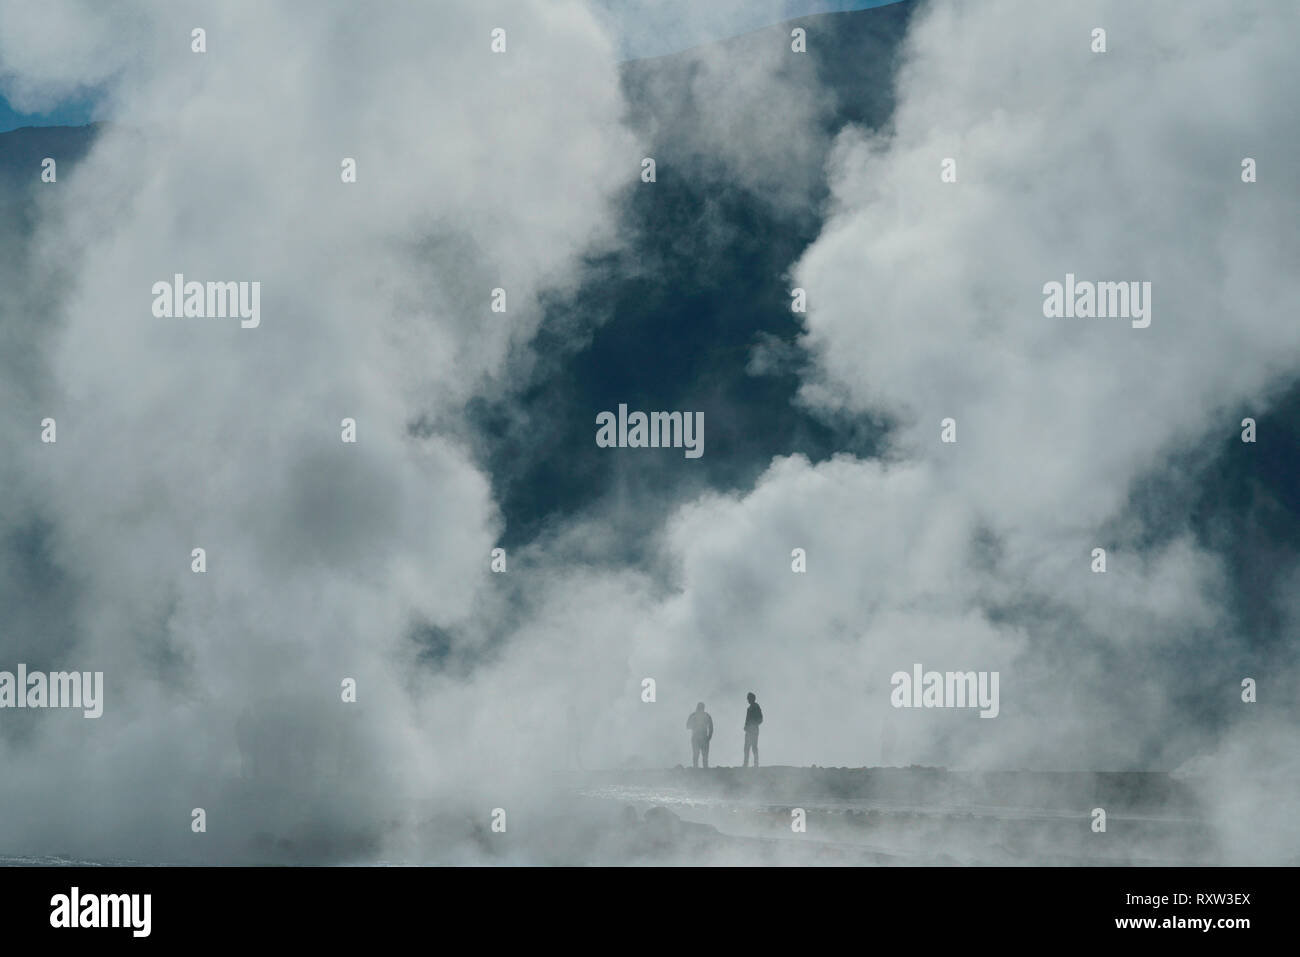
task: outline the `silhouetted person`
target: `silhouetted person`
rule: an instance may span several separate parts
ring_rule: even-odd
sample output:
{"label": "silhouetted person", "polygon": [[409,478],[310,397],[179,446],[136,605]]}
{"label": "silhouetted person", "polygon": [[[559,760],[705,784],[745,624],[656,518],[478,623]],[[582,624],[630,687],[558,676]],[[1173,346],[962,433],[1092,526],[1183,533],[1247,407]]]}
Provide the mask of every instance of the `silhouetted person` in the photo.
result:
{"label": "silhouetted person", "polygon": [[745,734],[744,751],[744,766],[748,766],[751,750],[753,755],[754,766],[759,767],[758,739],[759,727],[763,720],[762,710],[756,701],[755,693],[751,692],[746,695],[749,703],[746,715],[744,729]]}
{"label": "silhouetted person", "polygon": [[692,756],[692,766],[696,768],[702,755],[704,768],[708,769],[708,761],[709,745],[714,730],[712,718],[705,710],[704,702],[699,702],[695,711],[688,716],[686,726],[691,732]]}

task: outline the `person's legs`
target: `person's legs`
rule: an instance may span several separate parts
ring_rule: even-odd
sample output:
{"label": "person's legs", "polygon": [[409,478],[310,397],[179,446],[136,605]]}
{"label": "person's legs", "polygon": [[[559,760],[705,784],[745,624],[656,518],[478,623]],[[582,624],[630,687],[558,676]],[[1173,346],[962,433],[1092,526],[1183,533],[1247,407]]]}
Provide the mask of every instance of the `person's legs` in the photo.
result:
{"label": "person's legs", "polygon": [[754,766],[758,767],[757,731],[747,730],[745,733],[745,747],[744,766],[748,766],[750,755],[752,751],[754,762]]}
{"label": "person's legs", "polygon": [[699,741],[693,738],[692,739],[692,768],[698,767],[699,760],[701,752],[701,745]]}
{"label": "person's legs", "polygon": [[706,739],[701,743],[700,747],[702,758],[702,765],[706,770],[709,766],[708,761],[710,742]]}

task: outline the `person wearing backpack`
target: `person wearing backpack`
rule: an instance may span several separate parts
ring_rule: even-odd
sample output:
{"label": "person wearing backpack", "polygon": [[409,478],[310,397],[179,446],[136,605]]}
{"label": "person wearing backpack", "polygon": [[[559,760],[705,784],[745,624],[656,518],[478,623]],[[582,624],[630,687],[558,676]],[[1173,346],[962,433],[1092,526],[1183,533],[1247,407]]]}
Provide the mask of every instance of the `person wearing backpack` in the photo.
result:
{"label": "person wearing backpack", "polygon": [[714,731],[712,718],[705,710],[704,702],[699,702],[695,711],[689,715],[686,724],[687,729],[691,731],[692,757],[692,766],[697,767],[702,756],[703,762],[703,768],[708,769],[709,744]]}

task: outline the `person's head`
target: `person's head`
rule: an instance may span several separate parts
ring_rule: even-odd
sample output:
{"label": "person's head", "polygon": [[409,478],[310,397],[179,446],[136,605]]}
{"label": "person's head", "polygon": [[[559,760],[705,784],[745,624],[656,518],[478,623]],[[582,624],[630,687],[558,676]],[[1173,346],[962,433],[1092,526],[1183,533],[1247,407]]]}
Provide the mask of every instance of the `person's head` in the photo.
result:
{"label": "person's head", "polygon": [[747,693],[747,701],[752,704],[756,701],[756,695],[752,692]]}
{"label": "person's head", "polygon": [[705,709],[705,702],[698,702],[696,708],[696,712],[703,712]]}

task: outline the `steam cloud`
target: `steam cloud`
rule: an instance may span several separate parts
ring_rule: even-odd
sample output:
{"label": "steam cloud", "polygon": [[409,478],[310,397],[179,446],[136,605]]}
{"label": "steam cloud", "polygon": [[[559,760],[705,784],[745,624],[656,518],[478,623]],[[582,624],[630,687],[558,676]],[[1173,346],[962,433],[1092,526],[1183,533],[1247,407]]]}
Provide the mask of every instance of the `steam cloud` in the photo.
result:
{"label": "steam cloud", "polygon": [[[642,151],[626,120],[609,11],[543,1],[402,7],[400,16],[322,4],[136,5],[110,18],[93,2],[15,6],[0,22],[5,95],[34,110],[86,85],[107,85],[115,120],[40,215],[22,287],[4,289],[4,417],[5,661],[105,671],[105,716],[27,715],[0,724],[0,761],[23,770],[0,783],[0,847],[150,859],[238,857],[259,834],[290,834],[347,857],[342,835],[362,833],[368,854],[418,854],[421,815],[549,800],[551,776],[578,746],[588,766],[666,766],[682,760],[682,717],[703,698],[720,726],[713,760],[739,764],[741,704],[735,706],[734,759],[724,753],[731,704],[759,690],[767,764],[877,764],[886,730],[900,762],[976,768],[1179,768],[1208,798],[1229,859],[1294,860],[1300,839],[1269,776],[1294,773],[1295,707],[1243,715],[1236,688],[1247,674],[1279,698],[1298,676],[1233,618],[1223,561],[1180,517],[1141,513],[1133,489],[1154,476],[1178,486],[1180,462],[1203,462],[1295,378],[1300,332],[1287,309],[1300,298],[1295,40],[1300,12],[1278,4],[929,2],[912,18],[889,128],[841,130],[826,169],[810,168],[827,100],[814,70],[746,71],[738,82],[763,91],[772,123],[729,103],[731,67],[701,50],[696,82],[716,107],[680,143],[780,206],[804,203],[824,176],[831,195],[821,233],[790,272],[808,294],[801,403],[822,416],[879,416],[893,425],[881,458],[778,456],[751,490],[662,499],[656,556],[639,566],[590,560],[619,553],[593,510],[512,551],[508,575],[492,576],[485,560],[501,529],[490,480],[465,441],[465,403],[503,388],[538,326],[541,295],[577,283],[581,256],[616,242],[619,194],[635,184]],[[1066,273],[1153,282],[1152,326],[1044,319],[1041,285]],[[912,665],[1002,673],[1000,717],[891,710],[889,676]],[[262,281],[262,326],[151,317],[149,287],[173,275]],[[196,853],[187,817],[199,805],[221,823]],[[422,627],[451,637],[432,661],[410,639]],[[486,38],[496,25],[509,29],[509,56],[492,58]],[[58,444],[35,442],[35,422],[58,419]],[[356,156],[359,183],[341,189],[338,162]],[[358,705],[339,706],[341,678],[358,679]],[[1260,183],[1239,182],[1241,157],[1259,159]],[[1086,37],[1105,26],[1112,51],[1094,56]],[[342,417],[357,418],[358,445],[338,442]],[[189,53],[192,27],[208,30],[209,54]],[[508,289],[508,314],[487,311],[494,286]],[[189,550],[207,548],[209,572],[190,574]],[[807,549],[809,574],[790,574],[793,547]],[[957,419],[958,443],[939,443],[939,421]],[[1088,571],[1095,546],[1108,549],[1107,574]],[[939,182],[942,158],[957,159],[958,183]],[[644,676],[658,682],[654,707],[639,700]]]}

